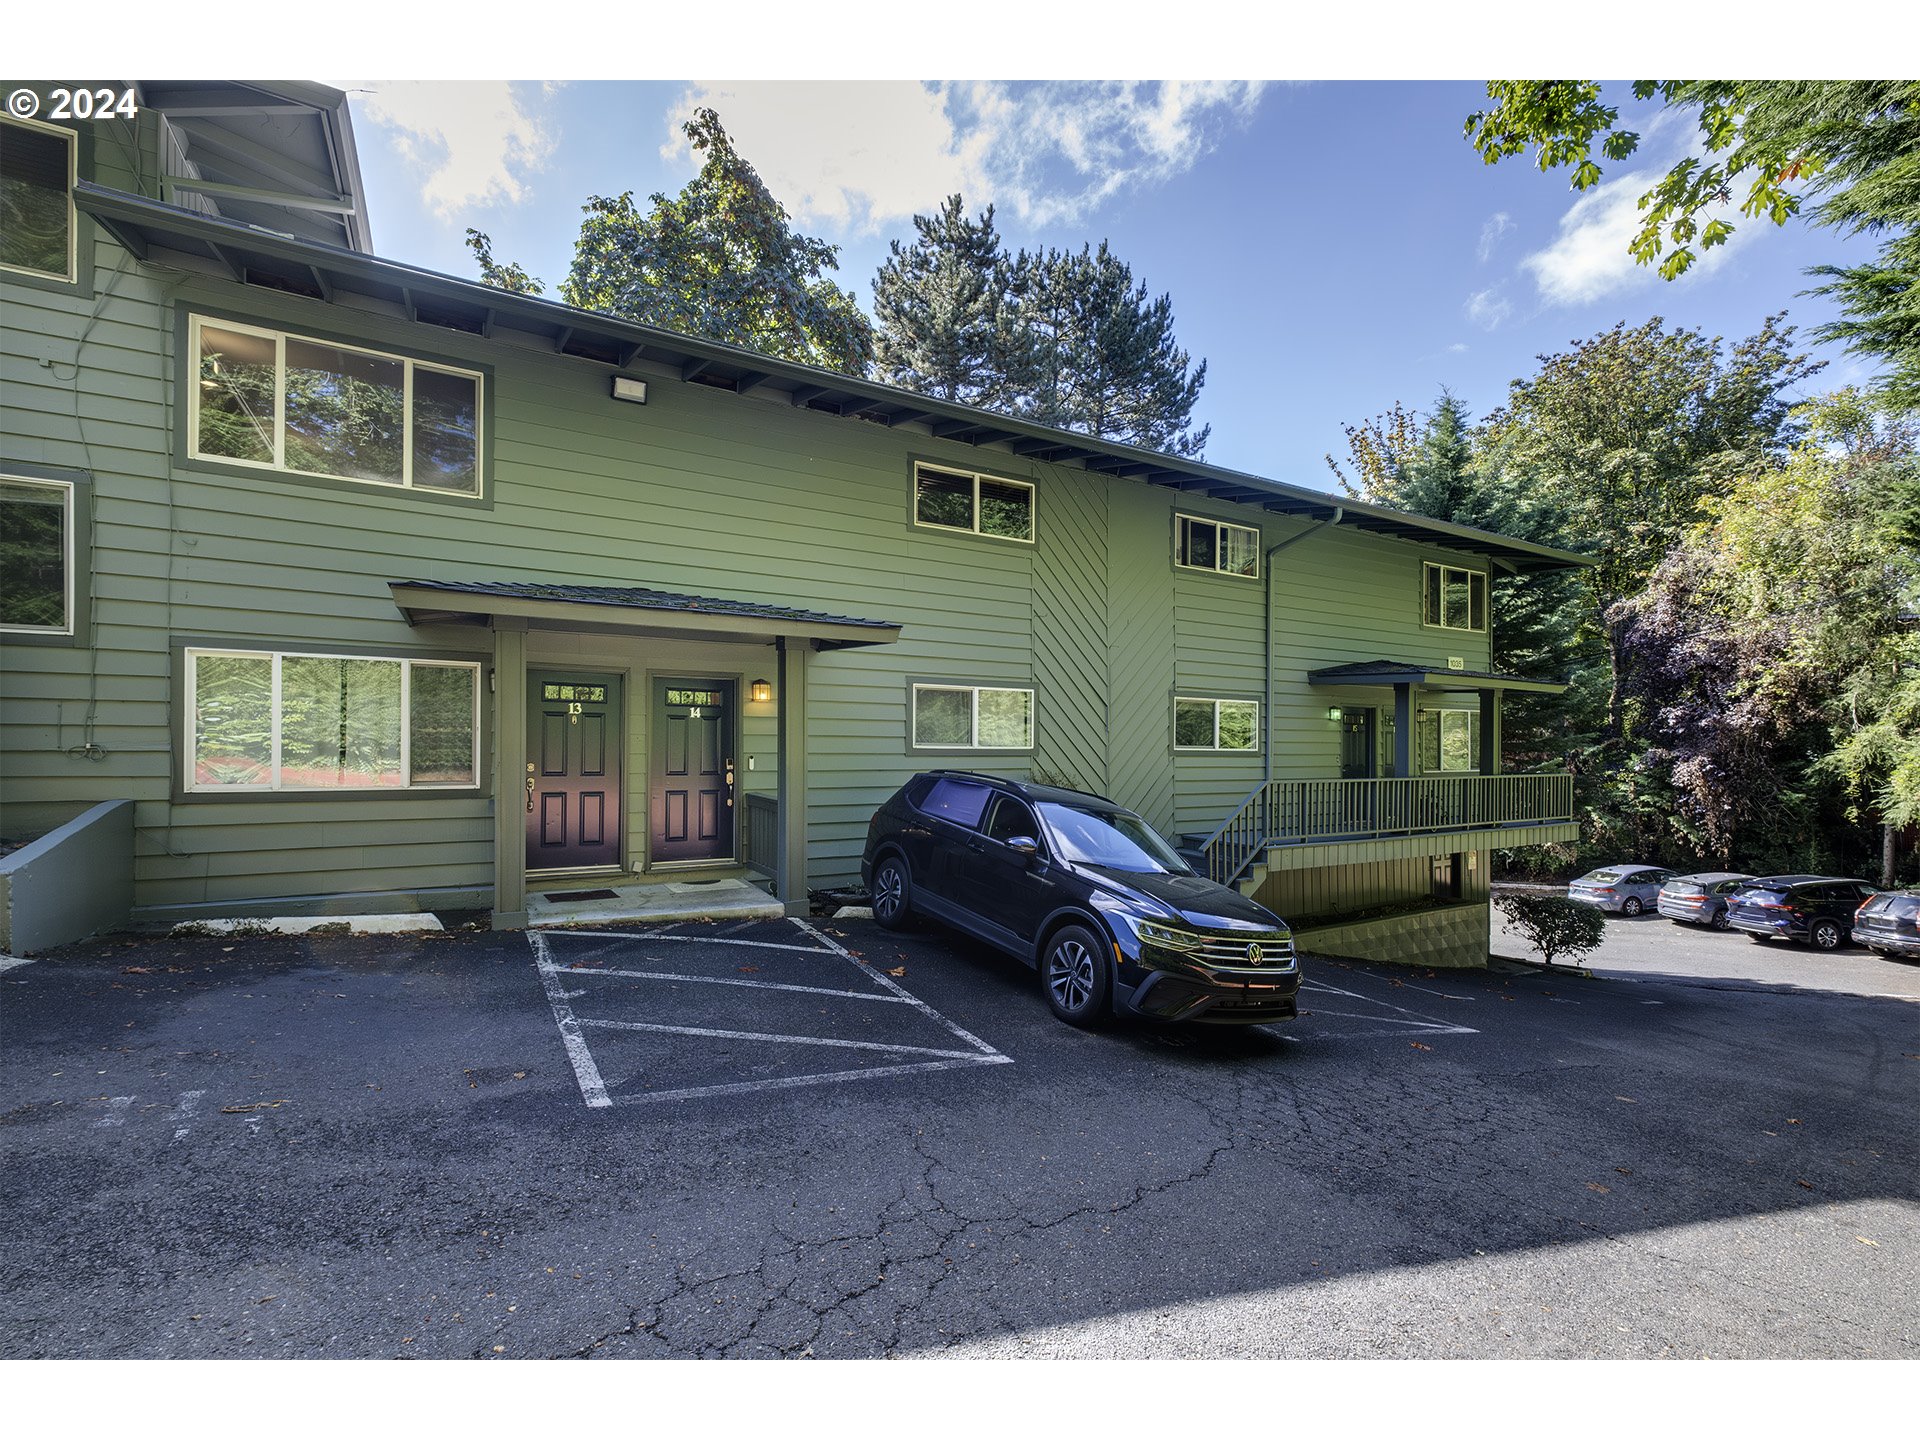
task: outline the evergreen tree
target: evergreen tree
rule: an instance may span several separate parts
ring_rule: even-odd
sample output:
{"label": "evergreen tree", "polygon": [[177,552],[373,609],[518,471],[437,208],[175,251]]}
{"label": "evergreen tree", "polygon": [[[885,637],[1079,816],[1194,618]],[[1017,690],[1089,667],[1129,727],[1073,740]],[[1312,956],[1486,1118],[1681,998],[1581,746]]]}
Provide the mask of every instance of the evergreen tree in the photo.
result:
{"label": "evergreen tree", "polygon": [[1035,421],[1172,454],[1199,458],[1211,428],[1191,429],[1192,410],[1205,383],[1206,361],[1195,366],[1175,338],[1170,295],[1153,298],[1103,241],[1098,250],[1021,252],[1007,266],[998,342],[1016,413]]}
{"label": "evergreen tree", "polygon": [[1008,400],[1001,354],[1000,299],[1005,261],[991,205],[975,221],[967,218],[962,197],[955,193],[932,216],[915,215],[916,240],[906,246],[895,240],[873,283],[875,332],[874,373],[877,380],[948,401],[994,409],[1004,408]]}

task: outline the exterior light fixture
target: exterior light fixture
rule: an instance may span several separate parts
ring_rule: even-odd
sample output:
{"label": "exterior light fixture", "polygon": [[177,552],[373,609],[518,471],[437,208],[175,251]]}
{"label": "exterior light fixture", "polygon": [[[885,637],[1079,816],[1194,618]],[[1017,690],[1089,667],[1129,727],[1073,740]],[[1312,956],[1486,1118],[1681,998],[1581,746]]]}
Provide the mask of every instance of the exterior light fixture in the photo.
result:
{"label": "exterior light fixture", "polygon": [[1341,707],[1337,706],[1331,706],[1327,712],[1327,719],[1330,721],[1337,721],[1341,719],[1343,712]]}
{"label": "exterior light fixture", "polygon": [[768,703],[772,698],[772,688],[770,682],[764,679],[756,679],[750,683],[750,698],[755,703]]}
{"label": "exterior light fixture", "polygon": [[612,382],[612,398],[645,405],[647,401],[647,382],[622,376],[614,376]]}

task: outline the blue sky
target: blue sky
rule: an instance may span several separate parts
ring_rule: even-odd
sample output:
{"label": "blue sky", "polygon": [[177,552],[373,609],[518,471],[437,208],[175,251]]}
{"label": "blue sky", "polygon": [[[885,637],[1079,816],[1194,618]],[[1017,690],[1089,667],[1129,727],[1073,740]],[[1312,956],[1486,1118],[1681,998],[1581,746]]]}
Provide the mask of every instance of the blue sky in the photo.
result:
{"label": "blue sky", "polygon": [[[378,254],[457,274],[474,273],[462,240],[467,225],[491,232],[498,256],[519,261],[552,286],[564,276],[586,195],[678,190],[695,170],[674,123],[696,103],[711,103],[800,227],[841,245],[841,282],[870,306],[870,280],[892,238],[911,235],[911,217],[958,188],[976,208],[991,199],[1009,247],[1109,242],[1154,292],[1172,292],[1181,342],[1211,367],[1197,418],[1213,425],[1209,461],[1323,489],[1333,482],[1321,456],[1342,445],[1341,427],[1399,402],[1426,409],[1444,384],[1481,415],[1539,355],[1616,323],[1659,316],[1734,339],[1783,308],[1804,330],[1833,315],[1828,302],[1804,295],[1806,266],[1862,258],[1874,247],[1793,221],[1786,229],[1740,220],[1734,242],[1677,283],[1663,282],[1624,253],[1641,174],[1672,162],[1692,136],[1644,111],[1642,152],[1584,198],[1523,159],[1488,168],[1460,135],[1463,118],[1484,98],[1478,82],[1126,85],[1071,82],[1024,84],[581,82],[566,85],[349,81]],[[1829,346],[1819,387],[1867,378],[1867,366]]]}

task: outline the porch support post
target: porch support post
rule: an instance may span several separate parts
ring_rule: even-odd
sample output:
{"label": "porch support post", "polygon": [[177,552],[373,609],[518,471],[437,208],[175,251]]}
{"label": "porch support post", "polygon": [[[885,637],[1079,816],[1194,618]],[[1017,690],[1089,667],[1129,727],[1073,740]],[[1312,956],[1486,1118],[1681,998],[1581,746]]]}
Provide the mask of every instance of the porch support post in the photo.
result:
{"label": "porch support post", "polygon": [[495,835],[493,929],[512,929],[526,926],[525,768],[527,752],[527,711],[526,678],[527,622],[523,617],[495,617],[493,624],[494,752],[493,779]]}
{"label": "porch support post", "polygon": [[1500,689],[1486,689],[1479,692],[1479,742],[1478,771],[1486,776],[1500,773],[1500,739],[1501,693]]}
{"label": "porch support post", "polygon": [[1413,775],[1412,755],[1414,719],[1412,705],[1412,686],[1408,683],[1398,683],[1393,686],[1395,731],[1394,741],[1395,761],[1395,775],[1403,778]]}
{"label": "porch support post", "polygon": [[778,896],[790,916],[806,916],[808,910],[807,879],[807,799],[806,746],[807,662],[811,646],[807,640],[777,639],[777,744],[779,832]]}

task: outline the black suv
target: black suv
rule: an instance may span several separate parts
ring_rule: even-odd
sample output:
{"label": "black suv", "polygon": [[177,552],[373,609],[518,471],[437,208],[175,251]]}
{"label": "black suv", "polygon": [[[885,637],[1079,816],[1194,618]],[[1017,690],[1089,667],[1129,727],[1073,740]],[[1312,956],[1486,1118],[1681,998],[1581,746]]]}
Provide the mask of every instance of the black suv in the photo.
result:
{"label": "black suv", "polygon": [[1300,976],[1290,932],[1284,921],[1239,893],[1201,877],[1138,815],[1095,795],[962,771],[932,771],[915,776],[874,814],[861,866],[879,924],[899,930],[916,914],[930,917],[1020,958],[1040,971],[1046,998],[1057,1017],[1073,1025],[1096,1026],[1114,1010],[1156,1019],[1260,1024],[1294,1017]]}
{"label": "black suv", "polygon": [[1803,875],[1761,877],[1747,882],[1728,899],[1727,922],[1732,929],[1744,931],[1756,944],[1776,937],[1802,942],[1824,951],[1837,950],[1851,938],[1857,908],[1878,890],[1865,880]]}

